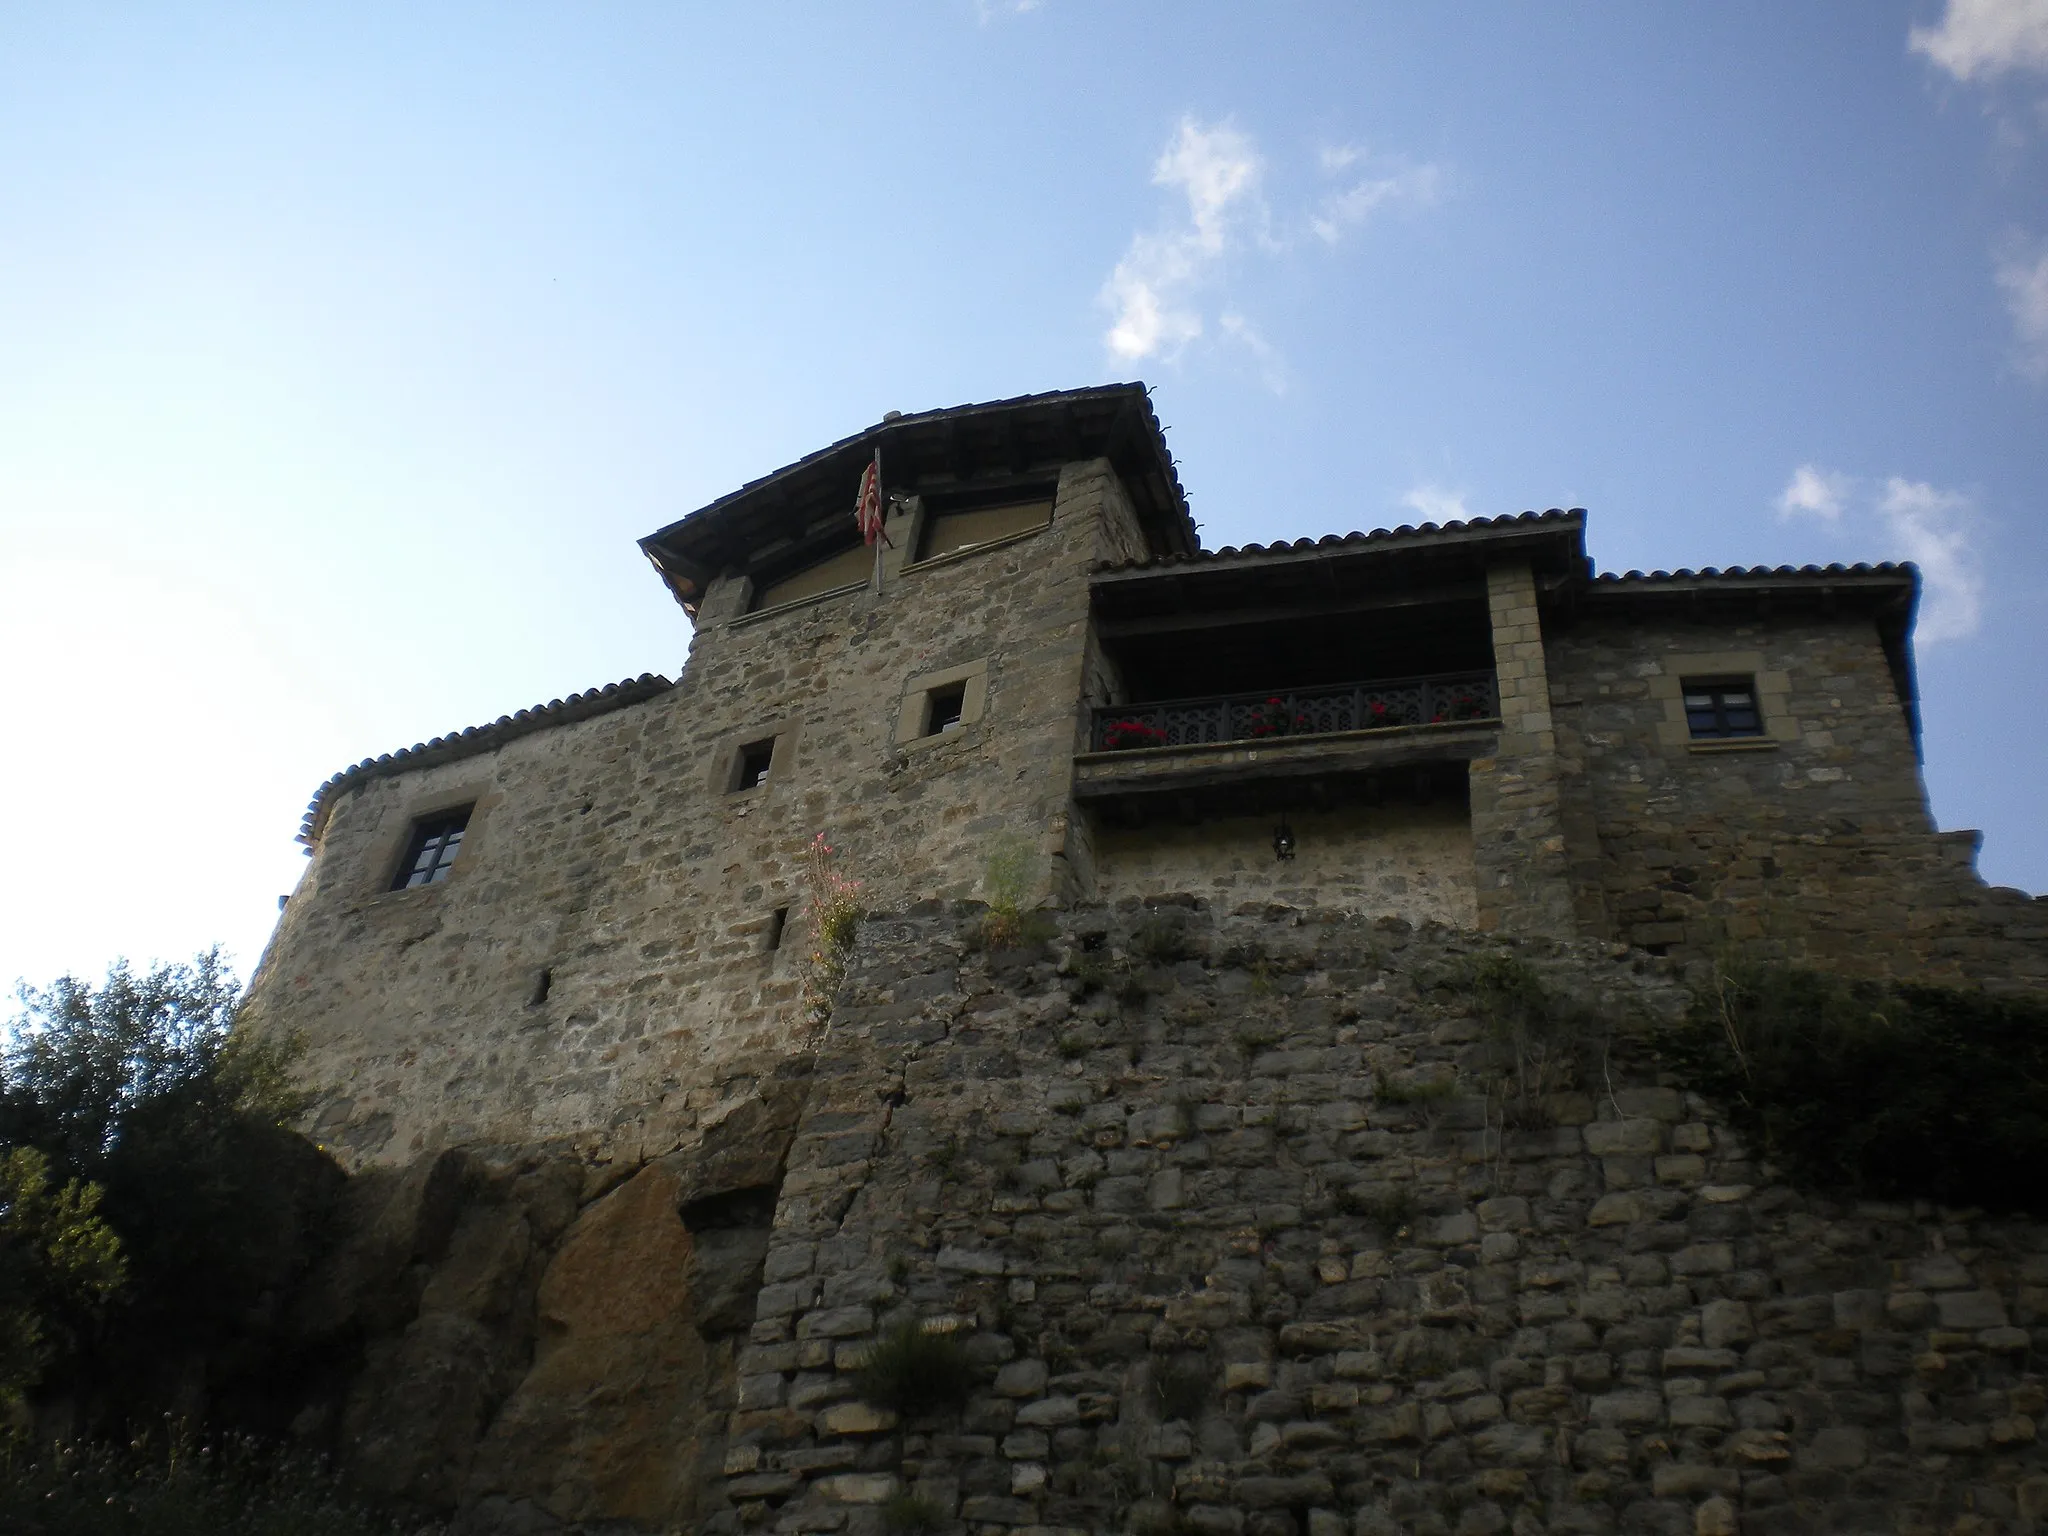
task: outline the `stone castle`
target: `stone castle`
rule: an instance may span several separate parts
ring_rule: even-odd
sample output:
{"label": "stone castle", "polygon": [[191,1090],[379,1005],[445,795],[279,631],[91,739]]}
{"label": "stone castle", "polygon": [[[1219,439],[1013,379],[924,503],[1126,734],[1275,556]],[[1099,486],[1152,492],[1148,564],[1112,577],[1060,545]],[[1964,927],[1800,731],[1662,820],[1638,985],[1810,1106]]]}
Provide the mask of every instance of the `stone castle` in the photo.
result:
{"label": "stone castle", "polygon": [[[1384,1090],[1405,1073],[1458,1072],[1473,1026],[1430,980],[1447,957],[1505,945],[1645,1009],[1669,1007],[1677,967],[1730,951],[1873,974],[2048,987],[2042,905],[1974,877],[1975,834],[1934,831],[1919,780],[1910,566],[1594,573],[1576,509],[1204,551],[1144,387],[1132,383],[887,418],[647,536],[641,547],[695,627],[678,681],[650,674],[358,764],[321,787],[300,833],[312,858],[251,987],[247,1020],[303,1040],[315,1137],[355,1174],[356,1235],[307,1325],[372,1341],[326,1428],[371,1485],[498,1529],[908,1530],[905,1498],[942,1528],[1302,1533],[1524,1529],[1725,1529],[1810,1498],[1883,1501],[1856,1481],[1934,1454],[1912,1414],[1843,1404],[1836,1336],[1878,1338],[1866,1398],[1944,1331],[1962,1366],[1940,1434],[1968,1454],[2032,1453],[2029,1317],[2048,1323],[2048,1250],[2033,1229],[1972,1233],[1905,1210],[1853,1216],[1792,1198],[1690,1096],[1652,1082],[1587,1099],[1527,1142]],[[963,1425],[917,1432],[855,1399],[848,1374],[887,1322],[965,1329],[984,1383]],[[807,861],[821,836],[871,914],[827,1021],[803,1006]],[[959,919],[1002,866],[1006,898],[1053,909],[1050,948],[979,956]],[[1211,1410],[1165,1416],[1158,1384],[1175,1368],[1210,1372]],[[1092,956],[1157,973],[1116,1004],[1077,981]],[[2048,1516],[2048,1485],[2025,1459],[1984,1483]],[[1358,1212],[1399,1185],[1426,1214],[1378,1237]],[[871,548],[851,512],[878,452],[886,518]]]}

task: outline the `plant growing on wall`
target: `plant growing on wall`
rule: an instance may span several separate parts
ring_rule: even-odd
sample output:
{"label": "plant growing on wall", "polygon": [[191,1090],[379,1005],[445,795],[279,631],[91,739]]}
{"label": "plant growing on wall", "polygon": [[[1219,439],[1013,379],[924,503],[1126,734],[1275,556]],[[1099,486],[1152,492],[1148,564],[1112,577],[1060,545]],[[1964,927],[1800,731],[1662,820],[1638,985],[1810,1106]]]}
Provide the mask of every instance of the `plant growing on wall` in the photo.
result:
{"label": "plant growing on wall", "polygon": [[1716,1102],[1740,1131],[1803,1183],[1880,1198],[1929,1198],[1953,1204],[2038,1212],[2048,1209],[2040,1174],[2048,1158],[2048,1001],[1925,984],[1864,982],[1787,967],[1723,966],[1699,993],[1689,1018],[1664,1028],[1654,1040],[1659,1054],[1690,1086]]}
{"label": "plant growing on wall", "polygon": [[910,1320],[886,1332],[873,1345],[855,1378],[857,1390],[868,1403],[907,1415],[955,1410],[966,1402],[974,1377],[963,1343],[950,1332],[930,1331],[920,1323]]}
{"label": "plant growing on wall", "polygon": [[847,958],[864,913],[860,897],[861,883],[844,875],[835,865],[836,851],[821,833],[815,835],[806,851],[805,882],[811,943],[803,968],[801,999],[806,1022],[814,1027],[823,1025],[845,972]]}
{"label": "plant growing on wall", "polygon": [[1039,863],[1030,841],[1014,832],[996,838],[985,860],[982,890],[988,906],[979,935],[985,949],[1009,949],[1042,942],[1052,933],[1052,924],[1043,913],[1027,911],[1024,905],[1033,888]]}

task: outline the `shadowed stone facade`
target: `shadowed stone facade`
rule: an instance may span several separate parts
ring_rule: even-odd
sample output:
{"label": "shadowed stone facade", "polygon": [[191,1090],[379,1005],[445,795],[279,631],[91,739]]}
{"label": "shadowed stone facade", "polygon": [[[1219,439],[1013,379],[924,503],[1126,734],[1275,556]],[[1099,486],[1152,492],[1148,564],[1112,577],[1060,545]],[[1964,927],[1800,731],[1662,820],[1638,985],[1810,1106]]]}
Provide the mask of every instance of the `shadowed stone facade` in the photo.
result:
{"label": "shadowed stone facade", "polygon": [[[1678,965],[1734,949],[1861,972],[2048,987],[2048,904],[1976,880],[1973,835],[1934,832],[1919,781],[1909,635],[1917,580],[1908,566],[1593,576],[1579,511],[1203,552],[1142,387],[1113,386],[892,419],[738,491],[642,542],[694,625],[687,665],[356,766],[323,787],[303,831],[312,858],[251,987],[246,1023],[303,1039],[314,1135],[354,1174],[348,1245],[296,1325],[311,1339],[363,1341],[341,1395],[301,1416],[369,1486],[492,1531],[724,1529],[879,1533],[885,1499],[917,1489],[959,1530],[1118,1531],[1159,1503],[1183,1529],[1269,1536],[1424,1530],[1794,1529],[1800,1499],[1865,1509],[1898,1488],[1945,1510],[1964,1495],[2048,1513],[2031,1437],[2048,1272],[2036,1229],[1804,1203],[1667,1084],[1640,1077],[1529,1142],[1490,1140],[1468,1103],[1422,1114],[1384,1084],[1465,1061],[1472,1023],[1433,992],[1432,966],[1494,950],[1536,955],[1620,1009],[1670,1007]],[[981,1382],[961,1424],[895,1425],[852,1399],[851,1372],[887,1321],[914,1317],[965,1330]],[[835,1003],[804,1007],[805,861],[821,836],[874,912]],[[1001,894],[1062,912],[1053,948],[981,957],[964,948],[961,903]],[[1700,737],[1683,701],[1706,680],[1751,691],[1756,731]],[[891,502],[878,555],[855,542],[853,488],[878,449]],[[400,890],[421,827],[467,815],[446,877]],[[1163,1419],[1154,1385],[1182,1356],[1210,1372],[1211,1408]],[[1373,1237],[1359,1211],[1399,1194],[1428,1224]],[[1146,956],[1135,934],[1163,913],[1188,935],[1182,958]],[[1896,1278],[1947,1245],[1967,1254],[1941,1287]],[[1146,974],[1116,1001],[1085,979],[1096,963]],[[1951,1358],[1910,1400],[1892,1398],[1927,1353]],[[1931,1455],[1980,1458],[1925,1482]]]}

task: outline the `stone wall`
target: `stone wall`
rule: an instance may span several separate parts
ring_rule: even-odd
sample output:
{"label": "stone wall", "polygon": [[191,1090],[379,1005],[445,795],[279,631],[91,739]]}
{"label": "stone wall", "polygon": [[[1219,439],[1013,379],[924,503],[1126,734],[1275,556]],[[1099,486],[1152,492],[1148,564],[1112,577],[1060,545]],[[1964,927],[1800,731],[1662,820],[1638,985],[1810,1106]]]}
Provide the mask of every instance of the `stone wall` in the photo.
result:
{"label": "stone wall", "polygon": [[1273,844],[1277,817],[1245,817],[1099,831],[1094,838],[1098,896],[1106,903],[1172,888],[1194,891],[1227,909],[1249,901],[1344,909],[1370,917],[1386,915],[1472,928],[1475,917],[1472,841],[1469,817],[1463,804],[1435,800],[1292,814],[1287,819],[1297,841],[1293,859],[1277,859]]}
{"label": "stone wall", "polygon": [[[1848,972],[1973,979],[1996,985],[2048,986],[2048,903],[1985,888],[1969,867],[1975,838],[1933,833],[1908,726],[1873,624],[1863,619],[1684,626],[1584,621],[1553,631],[1547,639],[1574,899],[1580,928],[1679,957],[1710,955],[1730,947]],[[1719,672],[1756,676],[1768,734],[1753,741],[1701,743],[1688,740],[1676,704],[1679,677]]]}
{"label": "stone wall", "polygon": [[[2048,1331],[2048,1230],[1966,1211],[1837,1202],[1783,1186],[1698,1099],[1617,1055],[1525,1129],[1508,1129],[1481,1091],[1491,1047],[1461,979],[1486,954],[1507,953],[1604,1018],[1653,1019],[1685,1005],[1667,964],[1595,943],[1549,944],[1277,907],[1227,916],[1169,901],[1069,913],[1044,949],[982,954],[973,914],[937,906],[867,924],[818,1058],[784,1180],[725,1450],[727,1508],[703,1528],[868,1534],[911,1527],[979,1533],[1177,1531],[1279,1536],[1521,1532],[2029,1531],[2048,1518],[2048,1466],[2037,1443]],[[860,1400],[855,1375],[879,1337],[908,1323],[958,1339],[975,1376],[963,1407],[905,1421]]]}
{"label": "stone wall", "polygon": [[1545,643],[1531,571],[1527,565],[1507,564],[1489,567],[1487,585],[1501,723],[1494,753],[1471,762],[1469,776],[1479,925],[1487,930],[1558,937],[1574,932],[1560,806],[1559,770]]}
{"label": "stone wall", "polygon": [[[998,839],[1025,836],[1046,889],[1072,884],[1067,789],[1079,726],[1090,566],[1143,543],[1111,467],[1099,460],[1065,467],[1050,526],[1031,535],[907,567],[908,517],[895,517],[880,584],[752,615],[741,578],[712,583],[680,683],[656,698],[455,761],[366,780],[338,794],[310,869],[287,909],[251,990],[250,1023],[298,1033],[308,1044],[307,1074],[322,1092],[313,1131],[351,1167],[408,1162],[446,1145],[570,1138],[590,1157],[640,1159],[676,1146],[721,1105],[719,1083],[802,1050],[792,956],[806,941],[793,921],[781,952],[769,950],[778,908],[801,914],[804,852],[823,833],[875,904],[971,894]],[[428,811],[476,804],[461,860],[446,883],[409,892],[386,889],[412,823]],[[942,737],[913,740],[920,690],[949,676],[970,678],[971,719]],[[729,793],[737,749],[772,734],[778,742],[767,785]]]}

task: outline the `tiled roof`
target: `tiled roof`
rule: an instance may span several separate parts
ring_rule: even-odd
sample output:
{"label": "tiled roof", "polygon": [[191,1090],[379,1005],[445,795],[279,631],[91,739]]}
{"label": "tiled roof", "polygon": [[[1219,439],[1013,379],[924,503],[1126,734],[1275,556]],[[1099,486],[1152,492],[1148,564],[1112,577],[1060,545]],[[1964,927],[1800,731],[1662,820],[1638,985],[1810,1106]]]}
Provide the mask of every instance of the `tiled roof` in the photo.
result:
{"label": "tiled roof", "polygon": [[1181,564],[1198,564],[1305,553],[1317,550],[1434,537],[1468,531],[1507,531],[1535,525],[1555,524],[1561,529],[1578,525],[1584,518],[1584,509],[1552,509],[1461,520],[1339,534],[1262,544],[1257,543],[1098,565],[1098,573]]}
{"label": "tiled roof", "polygon": [[870,445],[879,445],[887,465],[916,479],[922,466],[958,474],[960,462],[984,454],[1014,470],[1066,459],[1107,455],[1116,464],[1157,542],[1190,549],[1199,544],[1182,485],[1145,385],[1133,382],[1043,393],[891,416],[746,484],[640,540],[640,545],[684,606],[690,608],[717,569],[751,557],[766,542],[804,537],[819,519],[851,507],[853,489]]}
{"label": "tiled roof", "polygon": [[481,726],[475,726],[360,762],[328,779],[317,791],[304,816],[297,840],[311,849],[322,833],[335,795],[364,781],[433,766],[490,751],[518,737],[603,714],[651,698],[675,686],[666,676],[648,673],[518,711]]}
{"label": "tiled roof", "polygon": [[1844,576],[1893,576],[1917,579],[1917,567],[1910,562],[1887,562],[1793,566],[1789,565],[1690,569],[1644,572],[1635,569],[1622,574],[1602,573],[1595,578],[1596,586],[1734,580],[1785,579],[1821,579]]}
{"label": "tiled roof", "polygon": [[[813,464],[824,461],[879,432],[897,432],[930,421],[998,412],[1032,405],[1131,394],[1144,401],[1145,409],[1156,436],[1160,428],[1151,407],[1148,388],[1141,382],[1124,382],[1066,390],[1058,390],[893,415],[746,483],[690,514],[692,518],[701,517],[748,496],[759,488]],[[1174,492],[1184,504],[1185,498],[1175,466],[1171,475]],[[649,537],[656,539],[671,530],[666,528]]]}

